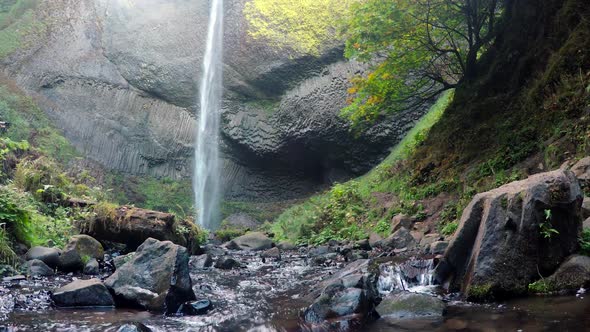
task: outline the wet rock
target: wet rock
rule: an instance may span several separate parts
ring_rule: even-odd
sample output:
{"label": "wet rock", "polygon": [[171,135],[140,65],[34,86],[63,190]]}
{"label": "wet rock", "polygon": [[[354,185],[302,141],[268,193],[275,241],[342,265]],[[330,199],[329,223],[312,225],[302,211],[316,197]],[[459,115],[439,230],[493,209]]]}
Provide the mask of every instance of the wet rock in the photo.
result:
{"label": "wet rock", "polygon": [[430,246],[429,254],[435,255],[444,254],[444,253],[447,248],[449,244],[449,242],[445,241],[439,241],[432,243]]}
{"label": "wet rock", "polygon": [[[451,291],[461,291],[473,300],[483,300],[525,294],[529,284],[538,279],[538,274],[548,274],[556,270],[565,258],[577,251],[579,238],[582,227],[581,206],[583,197],[578,181],[572,172],[561,170],[534,175],[525,180],[510,183],[494,190],[476,195],[464,211],[456,234],[445,253],[444,257],[435,270],[435,276],[438,283],[450,282]],[[541,234],[541,223],[558,231],[548,239]]]}
{"label": "wet rock", "polygon": [[203,255],[196,256],[192,256],[190,259],[189,264],[190,267],[200,269],[211,267],[213,264],[213,259],[211,255],[207,254],[203,254]]}
{"label": "wet rock", "polygon": [[379,242],[383,240],[383,239],[379,234],[375,233],[371,233],[369,236],[369,243],[372,248],[374,248],[377,246]]}
{"label": "wet rock", "polygon": [[397,231],[384,240],[380,241],[377,245],[383,248],[392,249],[411,249],[417,245],[416,241],[407,228],[403,227]]}
{"label": "wet rock", "polygon": [[[353,287],[348,288],[341,284],[339,285],[331,285],[325,288],[321,295],[316,299],[312,305],[305,310],[304,315],[305,321],[309,323],[322,323],[327,320],[358,319],[364,320],[373,314],[373,303],[367,296],[365,290]],[[356,315],[361,317],[352,317]]]}
{"label": "wet rock", "polygon": [[279,249],[280,248],[275,247],[262,252],[261,257],[264,258],[272,259],[276,261],[279,261],[281,258],[281,253]]}
{"label": "wet rock", "polygon": [[47,265],[42,261],[37,259],[33,259],[26,262],[27,270],[27,274],[30,276],[49,276],[54,275],[54,270]]}
{"label": "wet rock", "polygon": [[228,249],[238,250],[259,251],[269,249],[273,246],[272,242],[264,233],[260,232],[251,232],[234,239],[230,241],[227,245]]}
{"label": "wet rock", "polygon": [[178,312],[184,315],[203,315],[207,313],[212,307],[212,303],[208,300],[202,300],[198,301],[193,301],[184,303],[181,307],[180,307]]}
{"label": "wet rock", "polygon": [[93,258],[85,264],[83,271],[84,274],[89,275],[98,275],[99,273],[99,265],[98,261],[94,258]]}
{"label": "wet rock", "polygon": [[96,307],[113,306],[114,302],[112,297],[105,285],[99,279],[92,279],[88,280],[77,280],[52,292],[51,297],[57,307]]}
{"label": "wet rock", "polygon": [[282,241],[284,242],[280,242],[277,246],[280,250],[287,251],[296,250],[297,248],[295,245],[290,242],[286,241]]}
{"label": "wet rock", "polygon": [[113,263],[115,267],[115,269],[118,269],[126,263],[133,259],[134,255],[135,257],[135,252],[132,252],[125,255],[120,255],[116,257],[113,258]]}
{"label": "wet rock", "polygon": [[215,245],[208,244],[203,247],[204,252],[210,255],[215,256],[217,257],[226,255],[227,251],[223,248]]}
{"label": "wet rock", "polygon": [[377,302],[379,295],[376,287],[378,278],[377,274],[369,268],[370,266],[371,260],[363,259],[349,263],[346,267],[335,274],[331,277],[321,282],[315,287],[305,297],[310,301],[312,301],[319,297],[322,291],[328,286],[341,284],[347,287],[354,287],[363,289],[370,300]]}
{"label": "wet rock", "polygon": [[145,325],[141,323],[137,322],[133,323],[126,324],[120,327],[117,331],[118,332],[152,332],[152,330]]}
{"label": "wet rock", "polygon": [[353,246],[353,249],[357,249],[361,250],[370,251],[372,248],[370,244],[368,239],[363,239],[365,240],[356,241]]}
{"label": "wet rock", "polygon": [[242,267],[242,264],[238,261],[231,257],[227,256],[221,256],[223,257],[219,257],[215,263],[214,267],[220,269],[226,270],[237,269]]}
{"label": "wet rock", "polygon": [[312,257],[311,260],[312,265],[316,266],[325,265],[329,265],[334,261],[338,259],[338,254],[336,253],[328,253],[321,255]]}
{"label": "wet rock", "polygon": [[416,220],[413,218],[403,214],[399,214],[392,218],[391,225],[391,232],[394,233],[401,229],[401,228],[412,229],[413,224]]}
{"label": "wet rock", "polygon": [[392,293],[385,297],[377,307],[376,310],[381,318],[387,320],[400,320],[424,318],[429,318],[442,317],[445,311],[446,307],[445,303],[441,300],[437,298],[427,294],[404,292]]}
{"label": "wet rock", "polygon": [[70,251],[65,251],[60,255],[59,259],[58,270],[65,272],[73,272],[78,271],[83,269],[84,265],[83,260],[79,253],[75,250],[68,250]]}
{"label": "wet rock", "polygon": [[59,263],[59,258],[61,254],[61,251],[55,248],[51,248],[45,247],[37,246],[33,247],[26,253],[25,258],[27,261],[36,259],[43,261],[47,265],[53,268],[57,267]]}
{"label": "wet rock", "polygon": [[570,257],[558,268],[556,272],[549,277],[545,279],[547,283],[552,290],[576,290],[582,287],[586,287],[590,282],[590,257],[581,255],[574,255]]}
{"label": "wet rock", "polygon": [[168,241],[160,241],[150,238],[139,247],[131,260],[119,268],[105,281],[105,285],[115,296],[115,300],[122,305],[132,305],[141,307],[152,311],[169,313],[175,313],[181,304],[195,299],[189,273],[189,257],[187,249]]}

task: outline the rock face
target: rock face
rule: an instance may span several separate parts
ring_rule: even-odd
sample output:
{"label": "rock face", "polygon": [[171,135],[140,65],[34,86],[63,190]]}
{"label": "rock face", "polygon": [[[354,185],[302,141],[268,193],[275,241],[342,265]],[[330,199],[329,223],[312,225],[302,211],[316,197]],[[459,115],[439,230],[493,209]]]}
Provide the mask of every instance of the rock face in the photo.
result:
{"label": "rock face", "polygon": [[118,304],[136,306],[156,312],[175,313],[181,304],[195,299],[189,274],[189,256],[186,248],[176,245],[169,241],[160,241],[149,238],[140,246],[131,260],[117,269],[104,283],[115,296]]}
{"label": "rock face", "polygon": [[[110,0],[57,0],[38,4],[34,18],[44,29],[28,40],[25,47],[0,64],[3,70],[22,87],[37,97],[42,107],[82,153],[112,169],[133,174],[148,174],[178,179],[190,177],[192,168],[196,98],[207,29],[209,1],[161,0],[125,2]],[[297,53],[289,49],[278,49],[262,40],[254,40],[248,33],[248,24],[242,11],[247,0],[238,0],[225,3],[224,93],[222,130],[225,192],[229,199],[281,199],[299,197],[327,183],[366,171],[381,159],[426,110],[400,112],[356,138],[338,113],[345,106],[351,78],[365,71],[364,65],[343,60],[342,47],[336,42],[325,45],[319,57]]]}
{"label": "rock face", "polygon": [[[555,271],[565,258],[578,249],[578,240],[582,227],[581,211],[582,195],[578,181],[572,172],[559,170],[535,175],[525,180],[511,183],[491,191],[476,195],[464,211],[456,234],[435,272],[436,280],[442,284],[449,280],[452,290],[460,290],[473,299],[485,299],[512,296],[526,292],[528,284],[538,279],[538,273],[547,275]],[[544,232],[551,237],[546,237],[542,232],[551,228],[559,232]]]}
{"label": "rock face", "polygon": [[51,298],[58,307],[96,307],[113,306],[114,304],[113,298],[107,289],[101,281],[97,279],[92,279],[88,280],[77,280],[67,285],[56,290],[52,293]]}

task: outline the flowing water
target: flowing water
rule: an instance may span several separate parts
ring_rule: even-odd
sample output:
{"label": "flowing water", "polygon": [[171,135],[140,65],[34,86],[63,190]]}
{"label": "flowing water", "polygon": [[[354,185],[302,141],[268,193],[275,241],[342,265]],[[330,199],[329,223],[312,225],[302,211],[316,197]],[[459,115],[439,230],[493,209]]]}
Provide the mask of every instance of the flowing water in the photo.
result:
{"label": "flowing water", "polygon": [[200,87],[200,111],[197,128],[195,156],[195,167],[193,176],[197,215],[197,220],[200,225],[208,229],[216,228],[218,221],[218,210],[220,190],[219,186],[219,134],[222,87],[222,63],[223,41],[223,0],[212,0],[207,39],[206,51],[203,61],[203,69]]}

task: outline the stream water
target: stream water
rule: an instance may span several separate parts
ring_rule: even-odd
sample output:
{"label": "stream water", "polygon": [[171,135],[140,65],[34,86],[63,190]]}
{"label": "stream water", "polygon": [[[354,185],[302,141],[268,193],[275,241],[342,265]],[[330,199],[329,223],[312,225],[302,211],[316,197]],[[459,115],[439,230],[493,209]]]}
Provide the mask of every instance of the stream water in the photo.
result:
{"label": "stream water", "polygon": [[[281,262],[263,261],[258,255],[246,252],[237,252],[232,255],[248,266],[238,270],[203,269],[190,268],[197,299],[210,299],[214,308],[204,316],[178,317],[167,317],[134,310],[120,309],[84,309],[58,310],[51,307],[48,290],[67,283],[76,276],[61,276],[48,279],[13,281],[0,283],[0,331],[116,331],[123,324],[131,322],[141,322],[155,331],[320,331],[302,323],[300,311],[308,305],[303,299],[303,294],[344,267],[346,263],[338,261],[318,266],[310,263],[305,252],[295,252],[283,255]],[[356,331],[532,331],[590,331],[590,297],[581,296],[560,297],[535,297],[488,305],[480,305],[450,301],[447,312],[443,319],[390,322],[379,320]],[[435,286],[426,285],[430,279],[431,261],[411,261],[402,265],[385,264],[380,267],[379,291],[384,294],[400,286],[412,291],[428,292],[435,295],[438,291]]]}

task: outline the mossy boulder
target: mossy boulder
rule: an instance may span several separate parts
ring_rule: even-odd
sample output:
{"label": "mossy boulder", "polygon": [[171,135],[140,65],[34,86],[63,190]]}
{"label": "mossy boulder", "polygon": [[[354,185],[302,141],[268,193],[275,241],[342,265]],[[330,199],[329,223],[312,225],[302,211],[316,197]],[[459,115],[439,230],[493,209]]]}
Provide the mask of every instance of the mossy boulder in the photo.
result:
{"label": "mossy boulder", "polygon": [[446,306],[444,302],[436,297],[426,294],[404,292],[399,293],[392,293],[385,297],[382,302],[378,305],[376,309],[381,318],[388,320],[399,320],[425,318],[433,318],[442,317],[446,309]]}

